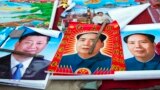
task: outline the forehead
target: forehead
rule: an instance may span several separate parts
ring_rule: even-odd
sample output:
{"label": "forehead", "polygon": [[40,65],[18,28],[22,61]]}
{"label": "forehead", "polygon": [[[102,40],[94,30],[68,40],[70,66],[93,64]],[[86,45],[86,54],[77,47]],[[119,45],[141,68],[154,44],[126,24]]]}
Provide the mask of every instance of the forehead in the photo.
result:
{"label": "forehead", "polygon": [[128,37],[128,40],[143,40],[141,39],[145,40],[143,39],[148,40],[148,37],[144,35],[140,35],[138,34],[136,35],[132,35]]}
{"label": "forehead", "polygon": [[80,38],[93,38],[94,36],[94,38],[98,35],[94,33],[87,33],[82,35],[81,34]]}
{"label": "forehead", "polygon": [[23,39],[24,40],[42,40],[42,42],[45,38],[46,39],[48,38],[46,36],[28,36]]}
{"label": "forehead", "polygon": [[101,12],[97,13],[100,14],[104,14]]}

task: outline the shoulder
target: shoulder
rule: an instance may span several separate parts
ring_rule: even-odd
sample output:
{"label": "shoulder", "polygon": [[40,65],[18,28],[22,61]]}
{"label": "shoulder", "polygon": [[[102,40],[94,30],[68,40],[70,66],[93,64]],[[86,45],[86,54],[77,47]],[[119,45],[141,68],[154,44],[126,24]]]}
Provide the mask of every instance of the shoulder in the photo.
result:
{"label": "shoulder", "polygon": [[100,53],[99,55],[99,59],[100,58],[103,60],[111,60],[111,57],[108,56]]}
{"label": "shoulder", "polygon": [[109,59],[105,59],[107,60],[103,60],[96,62],[96,65],[105,66],[110,66],[111,64],[111,60]]}
{"label": "shoulder", "polygon": [[131,62],[135,61],[135,58],[133,57],[129,58],[128,58],[124,61],[127,62]]}
{"label": "shoulder", "polygon": [[42,58],[33,58],[33,59],[28,68],[27,68],[23,77],[23,79],[27,79],[32,80],[30,79],[37,80],[44,80],[46,77],[46,73],[45,72],[48,68],[48,66],[50,63],[51,62]]}
{"label": "shoulder", "polygon": [[132,57],[127,59],[126,58],[125,63],[127,67],[135,66],[135,64],[139,64],[139,62],[134,58],[136,57]]}
{"label": "shoulder", "polygon": [[8,55],[0,57],[0,59],[10,58],[11,56],[11,54]]}
{"label": "shoulder", "polygon": [[44,58],[33,58],[32,62],[30,63],[33,65],[39,67],[47,67],[50,63],[51,61],[43,59]]}
{"label": "shoulder", "polygon": [[0,63],[5,62],[7,61],[5,60],[10,60],[11,56],[10,54],[2,57],[0,57]]}
{"label": "shoulder", "polygon": [[6,79],[10,78],[10,59],[11,55],[6,55],[8,56],[1,57],[0,60],[0,78],[8,78]]}
{"label": "shoulder", "polygon": [[74,57],[78,57],[78,54],[69,54],[71,55],[66,55],[62,56],[62,60],[65,59],[69,60],[67,59],[73,59]]}
{"label": "shoulder", "polygon": [[156,54],[155,54],[154,58],[151,60],[155,61],[159,61],[160,55]]}
{"label": "shoulder", "polygon": [[[78,54],[69,54],[71,55],[66,55],[62,56],[60,63],[60,64],[64,64],[68,63],[69,64],[70,63],[74,63],[78,61],[77,58],[78,58]],[[75,62],[73,62],[73,61],[74,61]]]}
{"label": "shoulder", "polygon": [[111,63],[111,57],[104,55],[100,53],[99,56],[99,60],[97,60],[97,64],[104,65],[110,65]]}
{"label": "shoulder", "polygon": [[160,55],[157,54],[154,56],[159,58],[160,56]]}
{"label": "shoulder", "polygon": [[125,62],[126,65],[131,65],[136,63],[138,61],[133,57],[126,59]]}

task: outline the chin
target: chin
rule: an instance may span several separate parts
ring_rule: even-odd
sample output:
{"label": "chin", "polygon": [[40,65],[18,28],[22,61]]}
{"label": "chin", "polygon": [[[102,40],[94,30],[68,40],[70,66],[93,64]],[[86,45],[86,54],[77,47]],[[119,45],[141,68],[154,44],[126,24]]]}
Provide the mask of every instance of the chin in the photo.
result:
{"label": "chin", "polygon": [[36,52],[26,52],[29,54],[36,54]]}

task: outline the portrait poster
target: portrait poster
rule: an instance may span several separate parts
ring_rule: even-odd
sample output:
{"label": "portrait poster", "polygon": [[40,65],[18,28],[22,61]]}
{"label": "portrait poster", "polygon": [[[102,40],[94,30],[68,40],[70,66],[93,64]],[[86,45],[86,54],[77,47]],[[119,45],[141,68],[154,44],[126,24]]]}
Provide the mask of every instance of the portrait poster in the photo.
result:
{"label": "portrait poster", "polygon": [[0,22],[0,26],[6,27],[9,26],[18,26],[22,25],[31,27],[44,28],[49,29],[47,28],[52,28],[53,21],[52,15],[54,18],[54,16],[56,9],[57,8],[53,8],[54,6],[54,1],[50,0],[51,1],[45,0],[41,1],[33,0],[0,0],[0,17],[1,21]]}
{"label": "portrait poster", "polygon": [[160,23],[160,17],[159,19],[160,11],[159,6],[160,2],[157,0],[149,0],[149,1],[151,5],[152,6],[148,8],[150,9],[148,9],[150,13],[149,13],[152,19],[153,23]]}
{"label": "portrait poster", "polygon": [[[159,45],[160,31],[159,31],[160,29],[159,24],[144,24],[140,25],[128,25],[125,29],[121,31],[122,41],[124,57],[124,59],[126,59],[134,57],[135,54],[138,58],[137,54],[138,55],[140,56],[138,57],[142,57],[145,53],[149,55],[144,56],[144,57],[148,58],[146,57],[150,56],[151,52],[155,51],[154,52],[154,54],[160,55],[159,54]],[[144,46],[142,45],[144,44],[138,44],[138,40],[139,42],[139,43],[143,41],[143,43],[147,43],[147,38],[145,39],[141,38],[143,39],[139,38],[141,37],[137,38],[136,37],[134,41],[133,39],[131,43],[129,43],[132,38],[133,38],[135,37],[131,37],[136,35],[139,36],[137,35],[142,36],[146,35],[144,34],[151,35],[154,36],[150,38],[153,38],[152,42],[154,43],[150,45],[147,47],[151,47],[149,48],[148,48]],[[159,66],[157,66],[154,68],[148,67],[148,69],[143,67],[144,68],[140,68],[138,69],[137,67],[137,70],[157,70]],[[128,35],[132,35],[127,39],[128,41],[126,44],[124,41],[124,37]],[[148,61],[139,61],[145,63],[146,63],[147,66],[147,62],[152,61],[152,58],[151,58],[149,59],[148,60]],[[129,49],[131,45],[129,44],[133,44],[133,46],[135,50],[133,52],[132,49]],[[137,39],[137,43],[138,45],[136,47],[136,39]],[[145,35],[140,35],[139,34],[143,34]],[[150,46],[152,45],[152,47]],[[148,54],[147,52],[148,50]],[[152,64],[151,62],[150,64]],[[157,65],[159,65],[158,63]],[[154,64],[153,66],[155,66]],[[154,39],[154,42],[153,41]],[[134,67],[134,64],[133,65]],[[135,66],[136,68],[136,65]]]}
{"label": "portrait poster", "polygon": [[[160,71],[159,66],[160,68],[160,63],[159,65],[160,59],[160,39],[159,41],[160,35],[160,24],[158,23],[154,23],[156,24],[143,24],[131,25],[127,25],[121,32],[122,42],[124,57],[126,65],[126,71],[123,71],[115,72],[115,80],[134,80],[155,79],[159,79]],[[127,37],[128,35],[128,39]]]}
{"label": "portrait poster", "polygon": [[[109,24],[111,22],[116,19],[119,24],[120,28],[122,28],[126,25],[142,12],[150,5],[146,2],[140,3],[142,1],[126,0],[125,2],[122,0],[86,0],[68,0],[68,2],[64,0],[60,0],[59,7],[62,7],[63,9],[62,13],[58,16],[60,16],[59,19],[56,20],[58,21],[57,26],[58,26],[60,30],[65,30],[65,29],[68,25],[69,22],[78,22],[91,24],[95,23],[95,24],[99,23],[103,21],[103,19],[107,19]],[[104,15],[102,15],[98,14],[100,13]],[[128,13],[132,13],[133,14],[128,14]],[[135,11],[134,12],[134,13],[131,12]]]}
{"label": "portrait poster", "polygon": [[[0,47],[0,84],[10,85],[17,86],[33,88],[40,89],[45,89],[46,86],[49,78],[49,74],[46,73],[48,66],[52,60],[56,52],[63,37],[63,33],[59,32],[61,31],[48,30],[40,28],[29,27],[23,26],[19,26],[15,28],[9,27],[4,28],[0,31],[4,32],[1,35],[5,34],[7,36],[3,42]],[[17,63],[21,63],[22,65],[23,63],[22,68],[21,70],[20,68],[21,74],[19,74],[20,78],[17,78],[18,76],[15,77],[14,74],[15,74],[17,70],[13,70],[17,68],[18,68],[16,64]]]}
{"label": "portrait poster", "polygon": [[[100,35],[103,34],[105,37],[99,46],[96,44],[95,48],[98,47],[99,47],[97,50],[93,49],[93,54],[96,50],[96,54],[88,57],[88,56],[84,58],[79,54],[78,47],[78,41],[86,41],[78,39],[79,35],[86,36],[85,38],[91,37],[86,35],[94,35],[91,39],[89,38],[90,43],[91,42],[90,46],[84,46],[84,48],[83,48],[85,51],[84,55],[88,55],[89,51],[95,40],[95,34],[96,35],[98,36],[97,34],[102,25],[88,24],[73,22],[70,23],[67,29],[66,31],[65,29],[64,37],[48,69],[48,70],[51,74],[52,72],[51,79],[95,79],[106,78],[110,79],[113,78],[109,75],[113,75],[114,71],[123,70],[125,70],[125,68],[121,43],[119,26],[118,25],[116,21],[113,21],[113,23],[106,25]],[[66,58],[65,60],[65,56],[69,56],[69,58]],[[104,38],[100,36],[98,39],[102,38]],[[105,75],[103,76],[101,78],[101,75]],[[63,57],[64,59],[64,64],[63,61]],[[97,42],[100,43],[100,41]],[[102,44],[103,42],[103,46]],[[72,56],[73,54],[73,58]]]}

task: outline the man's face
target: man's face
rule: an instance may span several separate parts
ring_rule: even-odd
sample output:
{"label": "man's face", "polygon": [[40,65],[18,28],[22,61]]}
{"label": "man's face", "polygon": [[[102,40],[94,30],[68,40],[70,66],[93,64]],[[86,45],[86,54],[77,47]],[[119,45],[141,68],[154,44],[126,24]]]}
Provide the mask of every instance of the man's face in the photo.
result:
{"label": "man's face", "polygon": [[[85,55],[85,54],[88,55],[88,53],[91,47],[92,46],[95,39],[97,35],[98,34],[84,34],[81,36],[80,37],[77,42],[76,45],[77,52],[80,54]],[[93,55],[97,54],[100,50],[100,47],[101,49],[104,45],[104,43],[99,40],[97,41],[99,42],[97,42],[93,52],[92,55]]]}
{"label": "man's face", "polygon": [[103,16],[103,13],[100,13],[97,15],[102,16]]}
{"label": "man's face", "polygon": [[18,51],[19,51],[31,54],[36,54],[40,52],[44,49],[47,44],[47,37],[43,36],[29,36],[27,37],[20,42],[17,42],[15,46],[15,50]]}
{"label": "man's face", "polygon": [[128,44],[127,42],[128,48],[132,54],[136,57],[144,58],[148,57],[152,57],[152,55],[153,55],[155,51],[154,52],[155,48],[155,43],[152,43],[146,36],[142,35],[133,35],[129,37],[128,40]]}

